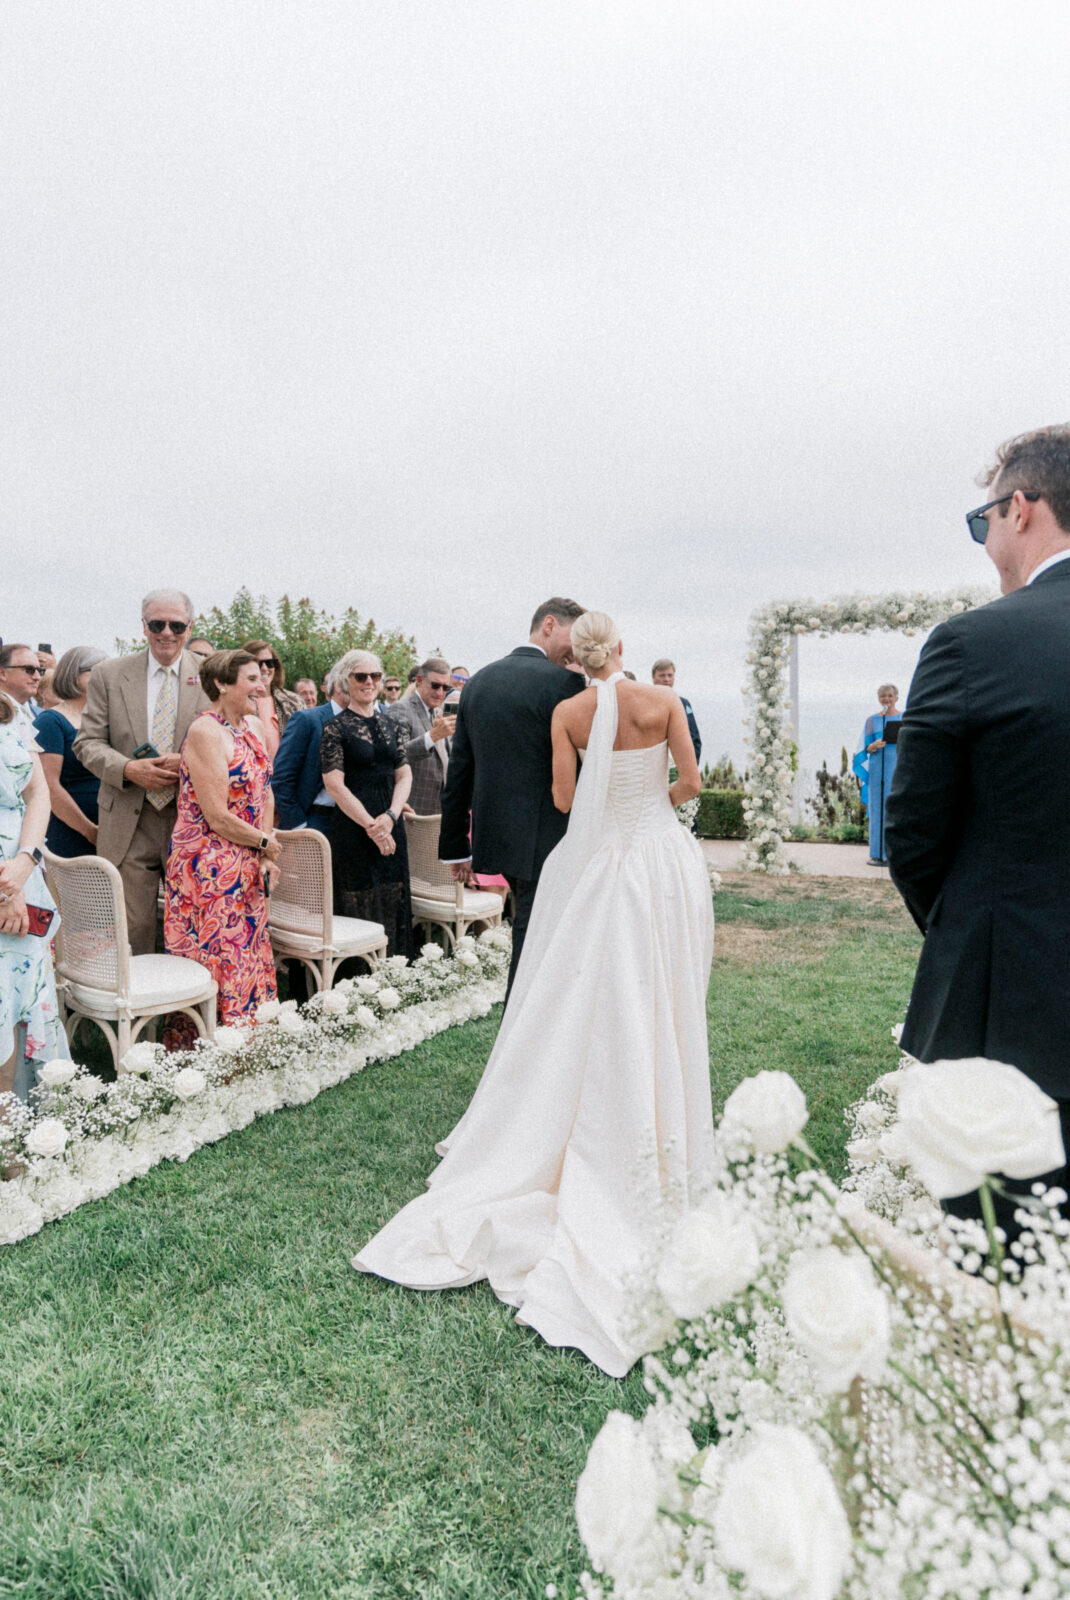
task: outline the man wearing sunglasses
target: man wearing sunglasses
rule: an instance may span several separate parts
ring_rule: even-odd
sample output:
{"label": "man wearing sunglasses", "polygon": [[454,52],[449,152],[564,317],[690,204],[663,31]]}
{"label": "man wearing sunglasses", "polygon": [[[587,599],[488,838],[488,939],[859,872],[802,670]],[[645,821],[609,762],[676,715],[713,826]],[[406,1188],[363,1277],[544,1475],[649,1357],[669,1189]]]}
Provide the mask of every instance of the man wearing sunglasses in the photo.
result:
{"label": "man wearing sunglasses", "polygon": [[405,753],[413,774],[409,803],[419,815],[435,815],[441,812],[441,794],[448,766],[451,737],[455,728],[455,718],[441,712],[445,696],[452,688],[449,663],[440,658],[429,658],[417,668],[416,688],[413,694],[388,706],[385,713],[401,728],[405,744]]}
{"label": "man wearing sunglasses", "polygon": [[199,678],[200,660],[186,649],[193,617],[192,603],[182,591],[159,588],[141,602],[147,650],[109,660],[94,668],[74,750],[80,762],[100,780],[98,853],[117,865],[123,879],[131,953],[152,954],[156,943],[157,897],[176,815],[175,801],[181,747],[193,717],[209,704]]}
{"label": "man wearing sunglasses", "polygon": [[[887,805],[886,846],[893,878],[925,936],[901,1045],[919,1060],[985,1057],[1016,1066],[1059,1103],[1064,1143],[1070,1150],[1070,987],[1066,975],[1070,940],[1070,826],[1065,799],[1070,760],[1070,425],[1023,434],[1001,446],[987,477],[987,502],[966,516],[970,534],[984,549],[999,574],[1003,598],[953,618],[933,631],[922,651],[900,729],[897,770]],[[975,1192],[947,1202],[959,1214],[981,1215]],[[997,1196],[999,1222],[1014,1237],[1013,1204]],[[1070,1192],[1070,1169],[1037,1176]],[[1028,1193],[1029,1180],[1007,1180],[1013,1194]]]}
{"label": "man wearing sunglasses", "polygon": [[43,673],[36,652],[26,645],[14,643],[0,647],[0,690],[15,707],[15,724],[23,735],[32,738],[38,712],[35,698]]}

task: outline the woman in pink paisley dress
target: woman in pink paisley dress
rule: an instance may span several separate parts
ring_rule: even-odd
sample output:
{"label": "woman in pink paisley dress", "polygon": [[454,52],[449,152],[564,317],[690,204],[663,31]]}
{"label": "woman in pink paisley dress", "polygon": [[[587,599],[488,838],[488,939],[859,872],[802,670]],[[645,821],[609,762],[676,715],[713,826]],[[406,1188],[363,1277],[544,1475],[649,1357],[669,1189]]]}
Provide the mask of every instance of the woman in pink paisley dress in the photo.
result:
{"label": "woman in pink paisley dress", "polygon": [[[247,651],[231,650],[208,656],[201,669],[201,681],[213,707],[195,717],[182,749],[176,821],[171,840],[165,882],[164,938],[168,953],[192,959],[207,968],[218,985],[218,1017],[225,1026],[250,1022],[258,1005],[276,995],[275,971],[269,937],[265,884],[270,887],[281,848],[273,833],[273,802],[269,784],[271,768],[255,703],[262,684],[258,663]],[[176,1014],[165,1029],[164,1041],[169,1049],[187,1048],[193,1043],[193,1024]]]}

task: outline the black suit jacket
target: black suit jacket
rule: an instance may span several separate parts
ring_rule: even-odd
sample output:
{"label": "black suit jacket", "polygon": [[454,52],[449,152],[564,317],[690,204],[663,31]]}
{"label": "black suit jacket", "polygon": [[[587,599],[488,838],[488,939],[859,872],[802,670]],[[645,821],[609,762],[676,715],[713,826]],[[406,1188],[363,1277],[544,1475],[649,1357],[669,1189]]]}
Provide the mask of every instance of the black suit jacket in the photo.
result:
{"label": "black suit jacket", "polygon": [[982,1056],[1014,1064],[1055,1097],[1070,1097],[1070,561],[1042,573],[1034,584],[935,628],[922,652],[900,729],[897,770],[887,803],[886,844],[892,876],[925,936],[902,1042],[920,1060]]}
{"label": "black suit jacket", "polygon": [[[565,834],[569,817],[553,807],[551,722],[555,706],[585,688],[584,678],[550,662],[537,647],[523,646],[474,674],[461,694],[446,784],[443,791],[439,854],[444,861],[472,857],[475,871],[528,880],[537,879],[547,855]],[[472,846],[469,842],[469,812],[472,820]]]}

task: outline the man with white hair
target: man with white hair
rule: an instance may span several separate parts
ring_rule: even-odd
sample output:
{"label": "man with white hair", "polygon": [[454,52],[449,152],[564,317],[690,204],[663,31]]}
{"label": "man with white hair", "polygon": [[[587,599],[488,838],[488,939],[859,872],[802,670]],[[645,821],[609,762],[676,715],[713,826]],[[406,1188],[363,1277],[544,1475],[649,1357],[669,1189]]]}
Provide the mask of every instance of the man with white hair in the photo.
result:
{"label": "man with white hair", "polygon": [[194,612],[188,595],[170,587],[149,592],[141,607],[147,650],[109,660],[94,668],[74,752],[84,767],[100,779],[98,853],[117,866],[123,879],[130,949],[133,955],[154,953],[156,941],[157,898],[176,816],[176,796],[181,747],[193,717],[209,705],[199,677],[200,660],[186,649]]}

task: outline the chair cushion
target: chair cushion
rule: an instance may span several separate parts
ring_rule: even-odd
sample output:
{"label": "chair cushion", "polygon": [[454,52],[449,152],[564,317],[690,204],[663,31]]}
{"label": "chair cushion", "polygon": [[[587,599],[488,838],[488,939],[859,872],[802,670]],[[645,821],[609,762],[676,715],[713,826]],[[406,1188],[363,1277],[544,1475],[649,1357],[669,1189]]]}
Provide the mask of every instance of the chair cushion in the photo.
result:
{"label": "chair cushion", "polygon": [[[129,1002],[132,1009],[172,1004],[185,1005],[208,1000],[216,991],[216,985],[205,967],[189,959],[163,954],[133,956],[130,961],[130,985]],[[70,981],[67,986],[70,998],[78,1006],[100,1011],[114,1011],[117,1006],[115,993]]]}
{"label": "chair cushion", "polygon": [[[494,892],[465,889],[463,897],[463,909],[461,913],[464,917],[481,919],[500,915],[502,908],[502,898]],[[412,898],[413,916],[430,916],[451,922],[456,914],[454,901],[434,898],[425,898],[414,893]]]}
{"label": "chair cushion", "polygon": [[[333,920],[333,952],[359,953],[386,942],[385,928],[379,924],[358,918],[335,916]],[[323,951],[323,940],[318,936],[298,933],[291,930],[269,927],[272,945],[278,952],[317,956]]]}

